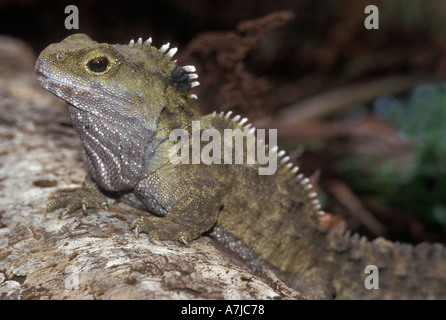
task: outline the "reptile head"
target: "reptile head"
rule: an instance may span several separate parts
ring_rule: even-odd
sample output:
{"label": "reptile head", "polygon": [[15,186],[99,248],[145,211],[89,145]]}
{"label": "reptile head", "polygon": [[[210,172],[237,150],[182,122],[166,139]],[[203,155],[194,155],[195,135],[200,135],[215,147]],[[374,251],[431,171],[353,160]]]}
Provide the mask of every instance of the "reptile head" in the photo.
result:
{"label": "reptile head", "polygon": [[81,110],[103,118],[105,109],[111,113],[116,113],[127,118],[136,117],[140,119],[142,114],[146,120],[148,128],[154,129],[161,110],[167,105],[173,105],[184,104],[186,99],[197,97],[189,94],[189,90],[199,82],[189,82],[196,77],[193,66],[179,67],[172,58],[177,48],[168,49],[169,45],[167,44],[158,49],[151,45],[151,38],[143,43],[141,37],[136,43],[132,40],[128,45],[112,45],[104,43],[97,43],[85,34],[76,34],[68,37],[61,42],[48,46],[39,56],[35,65],[38,81],[42,87],[66,101],[71,105]]}

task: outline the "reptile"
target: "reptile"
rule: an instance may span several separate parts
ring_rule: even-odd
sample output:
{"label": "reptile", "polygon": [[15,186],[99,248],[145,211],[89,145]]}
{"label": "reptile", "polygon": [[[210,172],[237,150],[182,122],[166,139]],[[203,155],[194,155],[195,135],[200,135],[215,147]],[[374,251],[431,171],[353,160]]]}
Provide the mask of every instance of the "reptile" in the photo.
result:
{"label": "reptile", "polygon": [[[194,121],[199,121],[201,134],[207,130],[223,135],[226,129],[239,130],[245,134],[247,139],[256,135],[256,129],[249,124],[246,118],[224,112],[201,115],[192,101],[197,97],[189,91],[198,84],[194,66],[179,66],[173,58],[177,48],[170,48],[169,43],[158,48],[152,45],[151,38],[143,42],[141,38],[124,45],[99,43],[84,34],[75,34],[45,48],[36,60],[35,69],[38,81],[43,88],[67,102],[73,126],[83,144],[90,173],[77,193],[66,194],[62,192],[48,203],[47,210],[63,209],[67,212],[98,206],[107,207],[106,199],[101,191],[115,192],[134,207],[151,213],[139,218],[132,224],[136,236],[145,232],[152,243],[161,245],[170,240],[186,244],[204,235],[211,236],[245,260],[255,271],[272,270],[289,286],[298,290],[311,299],[403,299],[446,298],[446,286],[445,249],[442,244],[421,243],[416,246],[387,240],[380,237],[372,241],[347,231],[343,234],[329,233],[320,227],[318,217],[324,214],[313,184],[291,162],[286,153],[275,146],[265,146],[267,153],[277,159],[277,168],[273,174],[259,174],[260,162],[235,164],[173,162],[171,158],[179,139],[169,139],[173,130],[180,129],[190,135],[186,142],[190,147]],[[374,279],[378,280],[372,287],[365,285]],[[375,266],[376,274],[371,271],[368,266]],[[243,149],[243,156],[247,157],[247,148]],[[205,145],[201,145],[200,152],[204,151]],[[378,278],[369,278],[374,273]]]}

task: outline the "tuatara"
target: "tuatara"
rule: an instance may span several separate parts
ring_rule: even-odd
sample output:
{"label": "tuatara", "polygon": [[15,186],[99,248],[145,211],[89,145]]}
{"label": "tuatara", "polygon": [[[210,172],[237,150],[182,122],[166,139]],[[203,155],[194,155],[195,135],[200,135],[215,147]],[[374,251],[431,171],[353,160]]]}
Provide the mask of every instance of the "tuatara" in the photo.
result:
{"label": "tuatara", "polygon": [[[177,49],[165,44],[159,49],[151,45],[151,39],[132,41],[126,45],[113,45],[95,42],[85,34],[75,34],[58,43],[50,45],[38,57],[35,67],[39,85],[67,102],[73,125],[83,143],[90,171],[83,186],[75,196],[61,195],[48,204],[48,211],[63,207],[70,211],[106,203],[98,188],[119,193],[134,206],[149,211],[153,216],[139,218],[133,225],[136,235],[143,231],[153,243],[162,245],[164,240],[176,240],[187,243],[207,233],[240,255],[256,270],[272,269],[289,285],[299,290],[310,298],[446,298],[446,263],[444,246],[437,244],[422,244],[415,246],[391,242],[381,238],[371,241],[349,233],[342,235],[328,234],[318,226],[318,216],[324,214],[312,185],[276,146],[262,144],[264,140],[255,137],[256,130],[244,119],[229,112],[201,115],[190,101],[197,97],[188,91],[198,84],[194,66],[179,66],[172,58]],[[248,149],[243,147],[243,164],[224,164],[223,155],[229,143],[224,142],[213,149],[212,159],[221,159],[220,163],[193,162],[193,154],[172,162],[178,154],[178,139],[169,139],[175,128],[186,134],[183,146],[192,147],[193,128],[198,122],[200,134],[208,131],[207,142],[225,134],[225,129],[240,129],[246,140],[254,138],[277,166],[273,174],[260,174],[260,169],[265,167],[264,163],[248,163]],[[375,283],[372,287],[365,285],[370,282],[367,265],[376,266]],[[210,153],[203,142],[197,151]],[[229,155],[236,157],[235,148],[229,148]]]}

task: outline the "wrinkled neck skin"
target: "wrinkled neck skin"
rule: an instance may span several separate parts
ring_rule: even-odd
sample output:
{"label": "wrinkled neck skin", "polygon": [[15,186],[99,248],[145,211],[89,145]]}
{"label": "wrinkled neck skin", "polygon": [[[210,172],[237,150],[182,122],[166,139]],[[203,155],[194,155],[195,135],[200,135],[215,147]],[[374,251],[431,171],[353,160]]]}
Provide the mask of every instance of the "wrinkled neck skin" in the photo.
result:
{"label": "wrinkled neck skin", "polygon": [[[108,191],[126,193],[132,192],[139,182],[155,171],[169,162],[169,149],[174,142],[169,140],[169,135],[172,129],[181,128],[190,131],[191,120],[199,116],[198,112],[186,106],[175,104],[175,113],[170,112],[168,107],[162,108],[160,114],[153,119],[148,119],[140,114],[128,115],[112,111],[120,108],[116,106],[110,106],[110,100],[108,105],[101,108],[96,108],[92,110],[107,110],[98,114],[89,112],[70,104],[68,106],[73,125],[83,144],[91,176],[98,183],[100,187]],[[138,109],[145,109],[142,105]]]}
{"label": "wrinkled neck skin", "polygon": [[140,179],[143,174],[146,162],[149,162],[156,148],[157,141],[154,140],[155,132],[147,129],[147,126],[141,118],[133,117],[127,117],[124,121],[124,115],[111,112],[104,114],[99,117],[91,113],[82,110],[72,105],[68,104],[70,114],[74,128],[82,140],[87,157],[90,173],[100,187],[108,191],[115,191],[120,192],[131,191]]}

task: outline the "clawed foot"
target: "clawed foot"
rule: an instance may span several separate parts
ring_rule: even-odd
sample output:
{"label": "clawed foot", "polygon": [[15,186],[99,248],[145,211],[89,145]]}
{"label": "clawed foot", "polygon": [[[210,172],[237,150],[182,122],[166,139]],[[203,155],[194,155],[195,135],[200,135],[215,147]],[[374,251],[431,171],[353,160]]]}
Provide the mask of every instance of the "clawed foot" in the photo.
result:
{"label": "clawed foot", "polygon": [[88,208],[92,208],[99,207],[108,210],[108,205],[107,201],[105,197],[100,191],[95,182],[88,177],[84,181],[81,188],[73,190],[67,191],[62,191],[57,194],[47,205],[47,212],[51,212],[55,210],[61,208],[65,208],[61,215],[71,213],[79,209],[82,209],[83,213],[87,215]]}
{"label": "clawed foot", "polygon": [[200,235],[196,233],[198,232],[193,232],[193,230],[188,230],[189,232],[183,230],[185,227],[164,218],[154,217],[140,217],[131,224],[131,229],[134,229],[134,233],[136,238],[138,238],[140,233],[146,233],[151,243],[161,246],[166,246],[161,240],[175,240],[180,242],[187,246],[188,246],[189,242]]}

